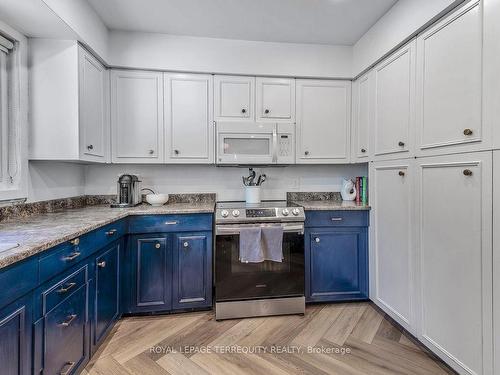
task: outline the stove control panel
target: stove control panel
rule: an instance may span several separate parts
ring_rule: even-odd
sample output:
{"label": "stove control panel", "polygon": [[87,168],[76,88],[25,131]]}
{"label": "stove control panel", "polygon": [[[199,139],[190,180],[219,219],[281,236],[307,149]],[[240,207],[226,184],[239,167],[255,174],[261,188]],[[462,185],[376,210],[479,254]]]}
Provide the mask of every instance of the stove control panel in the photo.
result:
{"label": "stove control panel", "polygon": [[220,223],[263,222],[299,221],[305,221],[305,215],[303,207],[244,207],[232,207],[225,205],[226,206],[216,208],[216,222]]}

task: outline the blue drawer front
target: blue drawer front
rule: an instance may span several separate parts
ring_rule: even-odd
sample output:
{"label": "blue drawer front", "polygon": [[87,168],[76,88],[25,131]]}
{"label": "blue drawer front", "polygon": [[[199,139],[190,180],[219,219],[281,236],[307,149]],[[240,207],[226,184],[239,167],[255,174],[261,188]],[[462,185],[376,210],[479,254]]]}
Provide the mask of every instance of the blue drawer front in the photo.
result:
{"label": "blue drawer front", "polygon": [[42,310],[44,314],[49,311],[82,286],[87,282],[87,266],[85,266],[58,282],[47,290],[42,293],[43,308]]}
{"label": "blue drawer front", "polygon": [[44,373],[51,374],[57,374],[65,372],[72,373],[88,356],[88,352],[86,342],[86,324],[87,320],[86,313],[87,287],[83,286],[45,316],[45,330],[44,334],[45,338]]}
{"label": "blue drawer front", "polygon": [[103,248],[127,234],[127,223],[125,219],[123,219],[98,229],[94,233],[94,251],[97,251]]}
{"label": "blue drawer front", "polygon": [[76,239],[78,244],[75,244],[70,241],[60,245],[50,251],[48,255],[41,257],[39,261],[40,275],[39,280],[40,284],[46,281],[64,271],[75,265],[96,251],[94,239],[96,232],[92,232]]}
{"label": "blue drawer front", "polygon": [[5,306],[34,289],[35,289],[38,284],[38,260],[35,258],[19,263],[17,263],[7,268],[0,271],[0,309]]}
{"label": "blue drawer front", "polygon": [[129,234],[155,233],[165,233],[189,231],[212,231],[212,214],[184,214],[182,215],[154,215],[134,217],[129,219]]}
{"label": "blue drawer front", "polygon": [[369,211],[306,211],[306,217],[305,226],[308,227],[365,227],[369,226]]}

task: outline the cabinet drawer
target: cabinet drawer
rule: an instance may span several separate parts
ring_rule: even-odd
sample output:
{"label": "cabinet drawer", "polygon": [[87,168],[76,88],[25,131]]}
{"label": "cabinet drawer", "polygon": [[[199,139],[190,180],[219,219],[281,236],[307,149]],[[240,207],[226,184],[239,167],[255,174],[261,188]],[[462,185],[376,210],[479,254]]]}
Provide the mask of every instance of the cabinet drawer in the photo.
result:
{"label": "cabinet drawer", "polygon": [[39,282],[42,283],[73,266],[88,256],[93,252],[95,245],[93,239],[94,239],[95,231],[86,235],[67,242],[57,247],[51,251],[49,255],[40,258],[39,263],[40,273]]}
{"label": "cabinet drawer", "polygon": [[188,231],[212,231],[212,214],[200,214],[188,215],[185,214],[181,215],[157,215],[133,217],[129,219],[129,234],[154,233],[162,233]]}
{"label": "cabinet drawer", "polygon": [[61,302],[82,286],[87,282],[87,266],[85,266],[58,282],[47,290],[42,292],[42,296],[43,312],[44,314],[52,309]]}
{"label": "cabinet drawer", "polygon": [[9,267],[0,270],[0,309],[14,301],[18,298],[24,295],[37,286],[38,278],[38,263],[37,259],[33,258],[23,262],[17,263]]}
{"label": "cabinet drawer", "polygon": [[116,240],[122,237],[126,234],[126,220],[121,220],[105,226],[99,229],[94,232],[94,250],[96,251],[103,248],[111,243]]}
{"label": "cabinet drawer", "polygon": [[86,303],[87,289],[84,285],[62,303],[45,316],[45,328],[44,333],[45,341],[44,364],[44,373],[49,374],[72,373],[84,361],[87,356],[87,349],[85,344],[86,336]]}
{"label": "cabinet drawer", "polygon": [[369,225],[369,215],[368,211],[307,211],[305,225],[307,227],[365,227]]}

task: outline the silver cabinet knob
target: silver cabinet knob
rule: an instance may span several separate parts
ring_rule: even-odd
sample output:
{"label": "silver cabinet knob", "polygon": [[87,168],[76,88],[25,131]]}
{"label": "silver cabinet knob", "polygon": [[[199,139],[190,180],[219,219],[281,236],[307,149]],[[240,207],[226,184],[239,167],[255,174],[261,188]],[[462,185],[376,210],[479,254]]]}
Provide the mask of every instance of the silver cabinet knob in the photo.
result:
{"label": "silver cabinet knob", "polygon": [[161,244],[160,243],[156,243],[155,246],[156,249],[160,249],[161,248]]}
{"label": "silver cabinet knob", "polygon": [[316,243],[320,243],[320,238],[318,237],[316,237],[315,240]]}
{"label": "silver cabinet knob", "polygon": [[190,245],[189,244],[186,240],[183,244],[183,247],[186,248]]}
{"label": "silver cabinet knob", "polygon": [[106,266],[106,262],[104,261],[100,261],[102,262],[98,262],[97,264],[99,268],[105,268]]}

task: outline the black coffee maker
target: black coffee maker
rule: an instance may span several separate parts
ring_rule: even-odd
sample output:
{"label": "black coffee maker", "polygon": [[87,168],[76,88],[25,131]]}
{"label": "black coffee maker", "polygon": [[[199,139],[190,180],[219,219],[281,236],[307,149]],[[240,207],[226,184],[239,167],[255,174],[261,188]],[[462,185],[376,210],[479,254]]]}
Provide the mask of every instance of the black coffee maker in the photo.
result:
{"label": "black coffee maker", "polygon": [[117,203],[112,204],[111,207],[132,207],[137,205],[142,202],[141,191],[141,182],[137,176],[128,174],[120,175],[117,184]]}

